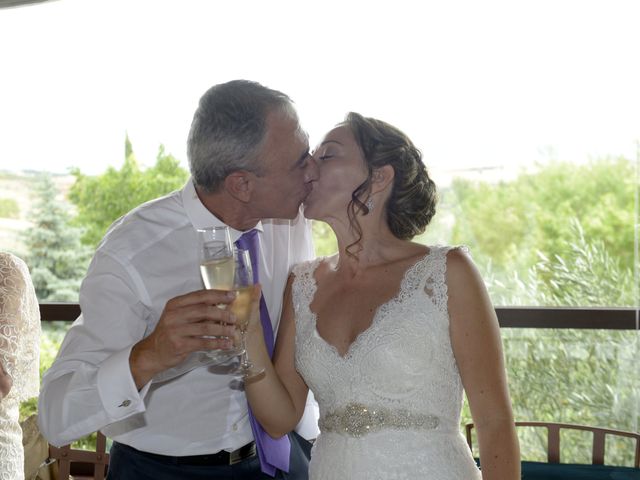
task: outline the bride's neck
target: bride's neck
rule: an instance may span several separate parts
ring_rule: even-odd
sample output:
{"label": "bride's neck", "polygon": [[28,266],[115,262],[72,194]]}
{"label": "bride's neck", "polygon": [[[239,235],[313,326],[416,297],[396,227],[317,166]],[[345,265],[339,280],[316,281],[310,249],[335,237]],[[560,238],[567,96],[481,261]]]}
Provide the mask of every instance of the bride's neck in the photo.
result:
{"label": "bride's neck", "polygon": [[360,235],[352,228],[347,225],[330,225],[336,236],[338,247],[338,256],[334,268],[356,275],[370,267],[386,263],[397,257],[400,250],[405,242],[393,236],[387,226],[375,228],[361,222],[362,231]]}

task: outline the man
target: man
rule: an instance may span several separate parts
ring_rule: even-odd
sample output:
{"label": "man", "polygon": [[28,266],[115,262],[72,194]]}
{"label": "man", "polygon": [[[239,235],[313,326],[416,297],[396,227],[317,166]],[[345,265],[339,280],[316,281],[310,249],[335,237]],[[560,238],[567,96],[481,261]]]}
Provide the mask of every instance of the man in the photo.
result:
{"label": "man", "polygon": [[[279,319],[285,282],[291,266],[313,256],[308,225],[297,212],[317,176],[317,167],[309,152],[308,138],[301,128],[289,97],[253,82],[239,80],[214,86],[204,94],[195,113],[188,140],[188,155],[192,178],[182,190],[140,206],[114,223],[99,246],[80,290],[81,315],[68,332],[55,363],[45,375],[39,405],[39,422],[44,435],[54,445],[64,444],[99,429],[114,440],[108,478],[115,479],[280,478],[307,478],[307,464],[295,434],[277,441],[263,436],[251,420],[241,382],[218,366],[197,368],[164,382],[154,381],[154,377],[181,365],[199,351],[232,347],[227,337],[235,333],[231,313],[216,306],[230,303],[234,298],[216,290],[203,290],[199,274],[197,229],[224,224],[229,225],[233,242],[254,228],[259,240],[258,270],[269,318],[275,331]],[[310,437],[318,433],[313,415],[305,421],[312,424]]]}

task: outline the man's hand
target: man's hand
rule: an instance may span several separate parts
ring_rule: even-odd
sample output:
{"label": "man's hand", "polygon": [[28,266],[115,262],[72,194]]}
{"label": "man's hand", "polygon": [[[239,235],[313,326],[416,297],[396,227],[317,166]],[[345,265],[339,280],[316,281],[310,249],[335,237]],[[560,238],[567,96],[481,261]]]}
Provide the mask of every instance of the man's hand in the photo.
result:
{"label": "man's hand", "polygon": [[180,364],[191,352],[219,349],[228,349],[233,347],[233,337],[235,333],[235,318],[229,310],[220,309],[217,305],[231,303],[235,297],[235,293],[216,290],[200,290],[176,297],[168,301],[154,331],[147,337],[136,344],[132,349],[129,360],[132,375],[139,390],[158,373]]}

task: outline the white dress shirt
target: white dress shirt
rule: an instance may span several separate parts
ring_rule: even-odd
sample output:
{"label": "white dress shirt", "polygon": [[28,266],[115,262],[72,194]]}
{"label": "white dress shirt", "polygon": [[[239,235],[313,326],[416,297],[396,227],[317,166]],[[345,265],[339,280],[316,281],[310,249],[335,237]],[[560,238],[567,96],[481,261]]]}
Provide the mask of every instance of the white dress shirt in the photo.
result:
{"label": "white dress shirt", "polygon": [[[202,205],[190,180],[182,190],[140,206],[114,223],[98,247],[80,291],[81,314],[67,333],[54,364],[44,375],[39,404],[39,424],[46,438],[54,445],[63,445],[99,429],[110,438],[144,451],[167,455],[195,455],[235,449],[253,440],[246,397],[238,387],[238,377],[215,372],[216,368],[201,367],[163,383],[150,382],[138,392],[130,371],[129,357],[132,346],[153,331],[168,300],[173,297],[204,288],[199,272],[197,229],[224,224]],[[261,249],[260,278],[271,321],[276,332],[281,312],[284,287],[292,265],[314,257],[309,223],[300,215],[296,220],[266,220],[258,224]],[[297,431],[310,439],[317,435],[317,405],[311,400]],[[233,242],[243,233],[230,228]]]}

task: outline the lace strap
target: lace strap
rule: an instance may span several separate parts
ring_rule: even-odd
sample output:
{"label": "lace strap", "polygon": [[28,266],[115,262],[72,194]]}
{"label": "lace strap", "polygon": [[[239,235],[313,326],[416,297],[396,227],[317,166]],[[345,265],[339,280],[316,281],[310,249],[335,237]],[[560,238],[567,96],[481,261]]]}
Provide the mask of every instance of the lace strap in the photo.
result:
{"label": "lace strap", "polygon": [[294,282],[294,286],[297,284],[306,283],[310,281],[315,282],[313,278],[313,274],[318,264],[322,258],[320,257],[310,261],[299,263],[293,266],[292,271],[295,277]]}
{"label": "lace strap", "polygon": [[438,309],[445,314],[448,312],[448,288],[446,283],[447,253],[453,249],[460,249],[468,254],[468,248],[465,246],[447,246],[438,245],[430,247],[430,252],[424,260],[416,265],[415,272],[412,276],[417,288],[423,289],[426,295],[430,297]]}
{"label": "lace strap", "polygon": [[293,300],[296,318],[300,318],[301,314],[306,313],[313,298],[316,288],[314,273],[318,265],[323,257],[319,257],[311,261],[301,263],[295,265],[292,270],[294,277],[292,288]]}

